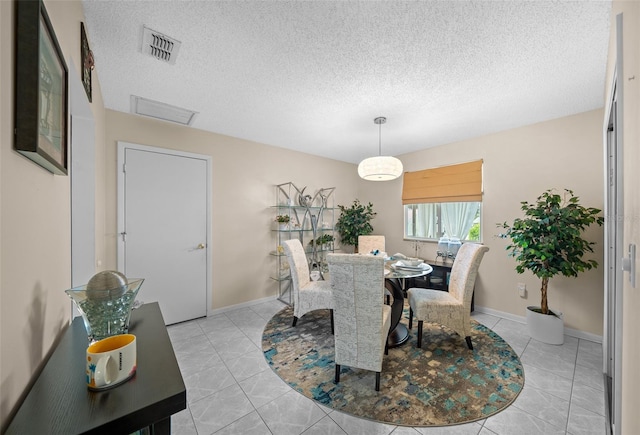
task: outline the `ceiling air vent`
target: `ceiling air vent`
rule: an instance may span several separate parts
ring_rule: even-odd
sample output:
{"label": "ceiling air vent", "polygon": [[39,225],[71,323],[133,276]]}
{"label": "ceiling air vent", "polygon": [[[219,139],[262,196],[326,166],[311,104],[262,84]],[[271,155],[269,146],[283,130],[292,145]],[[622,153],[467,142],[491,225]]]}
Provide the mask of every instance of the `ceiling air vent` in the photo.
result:
{"label": "ceiling air vent", "polygon": [[149,28],[143,25],[142,52],[151,56],[159,60],[161,60],[173,65],[175,63],[181,44],[181,42]]}
{"label": "ceiling air vent", "polygon": [[189,126],[193,123],[198,112],[196,112],[156,101],[147,99],[133,95],[131,95],[131,113],[137,114]]}

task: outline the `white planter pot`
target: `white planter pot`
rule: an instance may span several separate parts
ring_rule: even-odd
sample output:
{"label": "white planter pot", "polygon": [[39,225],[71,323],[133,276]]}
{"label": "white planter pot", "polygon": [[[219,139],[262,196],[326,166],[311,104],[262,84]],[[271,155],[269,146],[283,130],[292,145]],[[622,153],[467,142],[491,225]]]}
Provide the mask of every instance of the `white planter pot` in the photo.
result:
{"label": "white planter pot", "polygon": [[557,315],[545,315],[532,310],[540,307],[527,306],[526,316],[529,335],[534,339],[548,344],[561,345],[564,341],[564,328],[563,313],[551,310]]}

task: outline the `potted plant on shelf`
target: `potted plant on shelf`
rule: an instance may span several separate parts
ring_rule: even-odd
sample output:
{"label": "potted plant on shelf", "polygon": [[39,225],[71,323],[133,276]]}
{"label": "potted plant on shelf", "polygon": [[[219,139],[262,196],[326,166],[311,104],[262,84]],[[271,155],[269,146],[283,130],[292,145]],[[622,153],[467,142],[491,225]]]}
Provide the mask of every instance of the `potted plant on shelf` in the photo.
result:
{"label": "potted plant on shelf", "polygon": [[325,250],[329,250],[331,249],[330,245],[334,240],[334,236],[330,234],[324,234],[314,240],[310,240],[309,245],[314,245],[318,248]]}
{"label": "potted plant on shelf", "polygon": [[569,277],[577,277],[577,273],[597,267],[598,263],[592,259],[583,259],[584,253],[593,251],[594,242],[587,241],[582,236],[583,231],[593,223],[602,225],[605,219],[598,215],[601,210],[594,208],[587,208],[580,205],[579,200],[571,190],[565,189],[562,196],[549,189],[537,198],[535,203],[521,202],[521,207],[525,217],[515,219],[511,225],[504,222],[497,226],[507,230],[498,237],[510,239],[510,244],[505,248],[517,261],[516,271],[521,274],[528,269],[541,280],[541,307],[527,306],[527,324],[531,338],[551,344],[562,344],[564,339],[564,325],[561,313],[549,310],[547,296],[549,279],[559,274]]}
{"label": "potted plant on shelf", "polygon": [[279,228],[281,230],[286,230],[288,229],[288,225],[290,221],[290,216],[285,214],[286,215],[277,215],[275,220],[278,222]]}
{"label": "potted plant on shelf", "polygon": [[355,251],[357,253],[358,235],[370,235],[373,231],[370,221],[375,217],[377,213],[373,211],[373,206],[370,201],[367,206],[361,204],[359,200],[355,199],[351,207],[337,205],[341,212],[340,216],[336,223],[336,229],[340,236],[342,244],[355,246]]}

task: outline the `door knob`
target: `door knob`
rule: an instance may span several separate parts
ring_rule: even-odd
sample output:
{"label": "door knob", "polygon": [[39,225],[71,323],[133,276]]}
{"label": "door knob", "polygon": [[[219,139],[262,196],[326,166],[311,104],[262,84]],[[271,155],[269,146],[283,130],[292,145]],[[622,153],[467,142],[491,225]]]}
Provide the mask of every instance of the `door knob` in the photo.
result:
{"label": "door knob", "polygon": [[205,249],[205,244],[201,243],[197,246],[197,249]]}

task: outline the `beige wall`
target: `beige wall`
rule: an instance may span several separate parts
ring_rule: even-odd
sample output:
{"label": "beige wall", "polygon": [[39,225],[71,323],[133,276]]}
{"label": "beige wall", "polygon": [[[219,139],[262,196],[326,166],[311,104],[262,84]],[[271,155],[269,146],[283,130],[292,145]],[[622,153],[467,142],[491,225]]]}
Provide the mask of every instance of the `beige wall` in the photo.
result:
{"label": "beige wall", "polygon": [[[607,72],[607,96],[613,76],[615,61],[616,14],[623,13],[623,69],[622,73],[623,93],[623,145],[624,167],[623,171],[624,181],[623,189],[624,195],[624,251],[630,243],[640,247],[640,175],[637,168],[640,163],[640,159],[638,122],[640,118],[640,3],[633,1],[614,1],[611,16],[610,50]],[[637,367],[640,356],[640,344],[638,340],[638,331],[640,331],[640,320],[638,313],[640,306],[639,283],[632,289],[625,274],[623,294],[622,368],[622,415],[621,434],[640,434],[640,415],[637,411],[640,406],[640,400],[637,393],[640,377]],[[636,279],[640,279],[640,274],[636,273]]]}
{"label": "beige wall", "polygon": [[103,236],[106,249],[103,265],[107,268],[116,269],[116,163],[117,141],[122,141],[207,155],[212,157],[212,207],[213,231],[211,308],[215,309],[276,295],[276,283],[269,278],[275,272],[275,260],[268,254],[276,248],[273,231],[275,212],[270,207],[275,204],[275,185],[290,181],[313,192],[322,187],[336,187],[335,196],[336,204],[350,203],[356,195],[358,177],[354,165],[318,157],[190,128],[182,127],[138,116],[107,110],[107,119],[105,172],[106,228]]}
{"label": "beige wall", "polygon": [[[14,27],[15,5],[14,1],[0,1],[0,88],[2,93],[0,100],[0,252],[1,374],[0,427],[4,427],[6,420],[34,373],[68,321],[70,314],[70,300],[63,291],[70,286],[70,176],[55,176],[13,150],[14,52]],[[47,0],[45,4],[68,67],[80,65],[80,22],[84,20],[81,2]],[[104,111],[97,77],[95,77],[93,109],[96,125],[98,146],[102,145],[104,126]]]}
{"label": "beige wall", "polygon": [[[290,181],[312,189],[336,186],[336,203],[349,205],[355,197],[373,202],[378,215],[373,223],[376,233],[387,234],[387,252],[412,252],[413,244],[402,240],[401,180],[384,183],[365,182],[357,178],[355,166],[238,139],[172,125],[135,116],[104,110],[95,73],[93,110],[96,124],[96,255],[102,269],[116,269],[116,140],[211,155],[213,163],[213,279],[211,308],[219,308],[274,295],[276,287],[269,277],[275,264],[268,255],[275,242],[270,230],[274,213],[269,208],[275,200],[274,184]],[[62,291],[70,285],[70,244],[69,177],[53,176],[13,151],[13,61],[14,29],[14,2],[0,1],[0,174],[0,264],[1,379],[0,428],[25,389],[33,373],[67,321],[70,303]],[[494,223],[518,217],[520,200],[532,200],[547,187],[572,188],[586,205],[603,208],[602,139],[601,133],[603,113],[599,110],[401,156],[408,171],[483,158],[485,165],[485,192],[483,210],[484,242],[492,248],[481,267],[476,304],[522,317],[525,306],[539,304],[538,280],[530,275],[516,275],[513,262],[504,251],[505,242],[493,237],[497,232]],[[625,77],[635,75],[636,80],[626,80],[625,123],[625,196],[629,219],[625,231],[625,243],[638,243],[638,177],[634,164],[638,162],[636,122],[638,118],[638,48],[640,16],[636,2],[615,2],[615,7],[628,13]],[[573,279],[558,278],[551,281],[550,305],[564,312],[568,327],[598,335],[602,334],[602,268]],[[79,22],[83,20],[80,1],[45,1],[65,56],[79,66]],[[632,335],[639,327],[636,312],[640,305],[637,289],[625,288],[624,384],[635,386],[640,383],[634,364],[640,356],[640,347]],[[623,433],[640,432],[640,416],[634,411],[640,404],[633,387],[623,390]],[[602,262],[602,231],[594,228],[587,236],[598,243],[594,258]],[[527,301],[519,298],[515,289],[516,282],[525,282],[530,292]],[[417,253],[424,257],[434,256],[435,244],[423,244]],[[239,262],[255,265],[250,275]]]}
{"label": "beige wall", "polygon": [[[572,189],[586,206],[603,208],[602,109],[450,144],[400,156],[406,172],[482,159],[484,190],[482,216],[483,242],[491,248],[484,258],[475,295],[476,305],[524,317],[526,306],[540,304],[540,281],[529,272],[519,276],[515,271],[515,261],[505,253],[506,241],[495,237],[499,232],[495,224],[520,216],[520,201],[532,201],[547,188]],[[573,279],[560,277],[550,280],[549,306],[564,313],[566,327],[601,336],[603,317],[603,271],[600,267]],[[403,224],[401,197],[402,182],[397,180],[383,186],[370,182],[363,182],[363,199],[371,200],[379,211],[375,224],[376,231],[387,235],[387,249],[389,253],[402,252],[415,254],[414,243],[402,240]],[[603,256],[603,228],[596,227],[588,230],[587,239],[597,242],[593,256],[602,266]],[[421,243],[417,254],[424,258],[435,258],[436,243]],[[528,299],[520,298],[515,288],[518,281],[527,284]]]}

